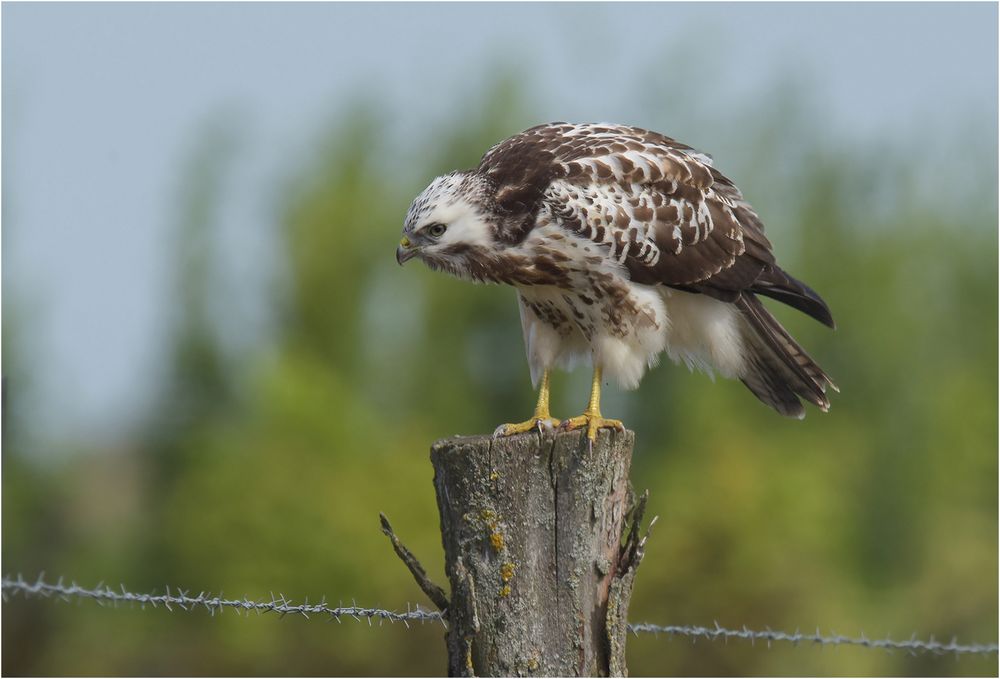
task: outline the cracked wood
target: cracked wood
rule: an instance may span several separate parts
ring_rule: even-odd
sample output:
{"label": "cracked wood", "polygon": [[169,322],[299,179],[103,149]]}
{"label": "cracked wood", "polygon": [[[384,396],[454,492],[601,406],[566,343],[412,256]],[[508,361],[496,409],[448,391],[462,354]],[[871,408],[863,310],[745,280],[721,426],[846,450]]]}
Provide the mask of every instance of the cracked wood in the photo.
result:
{"label": "cracked wood", "polygon": [[[602,430],[593,449],[579,431],[532,433],[507,438],[457,437],[436,442],[431,452],[448,577],[452,589],[448,624],[449,674],[464,676],[604,676],[625,674],[624,627],[636,568],[641,556],[628,520],[635,501],[628,482],[634,434]],[[630,516],[641,521],[640,508]]]}

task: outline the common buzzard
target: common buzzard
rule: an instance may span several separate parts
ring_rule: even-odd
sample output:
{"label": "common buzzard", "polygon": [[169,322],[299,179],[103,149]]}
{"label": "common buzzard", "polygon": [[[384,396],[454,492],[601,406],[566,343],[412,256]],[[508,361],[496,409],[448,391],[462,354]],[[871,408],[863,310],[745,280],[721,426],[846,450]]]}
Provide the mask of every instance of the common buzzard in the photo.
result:
{"label": "common buzzard", "polygon": [[828,410],[827,388],[837,387],[763,305],[758,296],[772,297],[834,328],[831,311],[817,293],[779,268],[759,217],[734,184],[713,166],[712,158],[659,133],[622,125],[552,123],[532,128],[492,146],[475,169],[439,176],[411,203],[396,256],[400,264],[416,256],[429,266],[468,280],[508,284],[516,288],[531,377],[540,392],[534,416],[524,423],[501,425],[499,434],[512,434],[560,424],[549,413],[549,373],[555,365],[569,369],[577,360],[589,358],[593,365],[592,397],[584,414],[561,423],[565,428],[585,427],[592,441],[602,426],[622,427],[619,421],[602,418],[599,405],[602,375],[614,377],[625,390],[637,387],[645,371],[664,352],[675,361],[742,381],[758,398],[785,416],[804,417],[802,399]]}

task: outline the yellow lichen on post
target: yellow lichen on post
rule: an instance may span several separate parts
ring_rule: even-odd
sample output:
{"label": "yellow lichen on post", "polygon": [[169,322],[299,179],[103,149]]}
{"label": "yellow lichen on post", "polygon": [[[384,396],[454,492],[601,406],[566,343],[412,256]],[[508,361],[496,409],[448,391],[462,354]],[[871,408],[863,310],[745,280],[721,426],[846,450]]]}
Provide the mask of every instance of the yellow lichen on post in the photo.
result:
{"label": "yellow lichen on post", "polygon": [[492,546],[495,551],[499,552],[503,549],[504,545],[504,538],[502,534],[498,532],[495,532],[490,535],[490,542]]}
{"label": "yellow lichen on post", "polygon": [[501,577],[504,582],[509,582],[513,578],[515,570],[515,564],[508,562],[501,565],[500,571]]}
{"label": "yellow lichen on post", "polygon": [[528,659],[527,664],[528,669],[533,672],[537,670],[539,666],[538,656],[534,655]]}
{"label": "yellow lichen on post", "polygon": [[466,644],[466,662],[465,660],[466,667],[469,672],[469,676],[474,676],[474,667],[472,653],[472,638],[468,636],[465,640]]}

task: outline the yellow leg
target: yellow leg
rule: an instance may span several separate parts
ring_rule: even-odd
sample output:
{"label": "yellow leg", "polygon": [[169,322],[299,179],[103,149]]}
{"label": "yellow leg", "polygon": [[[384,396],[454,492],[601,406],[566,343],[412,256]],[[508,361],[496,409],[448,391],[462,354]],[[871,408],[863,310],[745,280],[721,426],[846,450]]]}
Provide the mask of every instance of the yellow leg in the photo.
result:
{"label": "yellow leg", "polygon": [[587,435],[591,442],[595,441],[599,429],[603,427],[610,427],[621,431],[625,430],[622,421],[604,418],[600,412],[600,400],[602,368],[595,365],[593,376],[590,399],[587,409],[583,415],[565,420],[562,425],[565,429],[587,428]]}
{"label": "yellow leg", "polygon": [[551,417],[549,410],[550,391],[549,382],[549,370],[544,370],[539,391],[538,399],[533,417],[525,422],[501,425],[495,432],[494,436],[507,436],[539,429],[543,427],[551,428],[559,425],[560,421]]}

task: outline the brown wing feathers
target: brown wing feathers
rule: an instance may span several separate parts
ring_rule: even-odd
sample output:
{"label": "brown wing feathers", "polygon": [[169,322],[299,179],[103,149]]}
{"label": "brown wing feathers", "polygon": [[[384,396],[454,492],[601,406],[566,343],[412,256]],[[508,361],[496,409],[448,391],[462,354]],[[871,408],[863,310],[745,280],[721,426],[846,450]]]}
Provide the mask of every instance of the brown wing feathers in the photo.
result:
{"label": "brown wing feathers", "polygon": [[807,285],[788,274],[775,265],[770,269],[763,272],[750,288],[754,292],[767,296],[793,307],[832,328],[836,326],[830,310],[827,305],[818,294]]}
{"label": "brown wing feathers", "polygon": [[[494,147],[484,156],[479,168],[497,184],[497,207],[508,214],[524,212],[524,220],[511,220],[510,240],[521,240],[532,224],[543,199],[559,179],[570,186],[558,198],[574,203],[551,205],[552,213],[574,228],[584,229],[589,221],[598,240],[605,241],[605,229],[612,231],[633,281],[645,284],[661,284],[736,304],[746,322],[747,370],[741,379],[756,396],[785,415],[802,416],[800,397],[827,410],[826,387],[837,388],[753,294],[765,295],[800,310],[830,327],[835,326],[829,308],[816,292],[781,269],[776,263],[762,223],[735,185],[711,165],[710,158],[660,134],[625,126],[554,124],[535,127]],[[595,204],[595,195],[620,206],[614,221],[602,211],[604,222],[598,225],[585,208]],[[647,242],[658,250],[651,258]]]}

